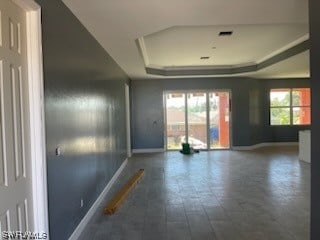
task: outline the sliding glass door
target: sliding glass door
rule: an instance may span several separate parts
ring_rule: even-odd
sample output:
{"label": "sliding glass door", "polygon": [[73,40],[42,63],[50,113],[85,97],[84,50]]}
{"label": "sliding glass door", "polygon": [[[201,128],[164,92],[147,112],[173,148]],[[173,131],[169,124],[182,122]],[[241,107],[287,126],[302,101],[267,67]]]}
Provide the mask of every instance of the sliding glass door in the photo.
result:
{"label": "sliding glass door", "polygon": [[187,110],[188,144],[195,149],[207,149],[207,94],[204,92],[192,92],[187,94]]}
{"label": "sliding glass door", "polygon": [[185,142],[186,136],[186,97],[184,93],[175,92],[177,93],[169,93],[165,94],[166,114],[166,141],[168,150],[180,149],[183,142]]}
{"label": "sliding glass door", "polygon": [[229,123],[230,118],[229,97],[229,92],[221,92],[215,91],[217,92],[209,92],[209,111],[210,121],[209,125],[210,145],[210,149],[225,148],[230,148],[230,139],[229,141],[230,136],[229,131],[230,126]]}
{"label": "sliding glass door", "polygon": [[230,118],[230,106],[229,108],[230,96],[229,91],[190,91],[188,92],[167,92],[164,94],[166,119],[166,144],[168,150],[181,149],[181,143],[188,143],[195,149],[213,149],[230,148],[230,126],[229,122]]}

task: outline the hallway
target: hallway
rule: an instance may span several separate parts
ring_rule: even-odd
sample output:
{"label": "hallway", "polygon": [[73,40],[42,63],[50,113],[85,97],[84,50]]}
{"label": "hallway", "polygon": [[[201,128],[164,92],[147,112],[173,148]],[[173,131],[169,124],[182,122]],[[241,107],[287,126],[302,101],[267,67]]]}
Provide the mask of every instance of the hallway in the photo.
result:
{"label": "hallway", "polygon": [[[103,204],[95,215],[79,239],[99,239],[155,240],[159,239],[182,240],[207,240],[305,240],[309,239],[310,191],[310,165],[298,160],[298,152],[297,147],[268,147],[253,151],[220,151],[202,152],[187,157],[177,152],[171,152],[152,154],[135,154],[130,160],[116,183],[112,188]],[[103,215],[103,209],[107,202],[128,179],[140,168],[145,168],[145,175],[114,215],[109,216]]]}

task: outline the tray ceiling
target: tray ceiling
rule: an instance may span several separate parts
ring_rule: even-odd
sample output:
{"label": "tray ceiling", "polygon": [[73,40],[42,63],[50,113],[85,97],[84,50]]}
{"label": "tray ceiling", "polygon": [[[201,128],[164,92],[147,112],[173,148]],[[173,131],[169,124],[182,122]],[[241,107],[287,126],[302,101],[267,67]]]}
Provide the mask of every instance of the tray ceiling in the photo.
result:
{"label": "tray ceiling", "polygon": [[[82,0],[73,1],[69,0],[63,1],[98,41],[132,79],[161,78],[171,77],[218,76],[242,76],[267,78],[288,77],[308,77],[309,73],[308,34],[308,0],[261,1],[251,0],[206,0],[192,1],[176,0],[152,1],[148,0],[128,1],[94,0],[90,1]],[[220,31],[232,31],[232,36],[219,36]],[[237,72],[238,68],[242,69],[247,66],[243,72]]]}

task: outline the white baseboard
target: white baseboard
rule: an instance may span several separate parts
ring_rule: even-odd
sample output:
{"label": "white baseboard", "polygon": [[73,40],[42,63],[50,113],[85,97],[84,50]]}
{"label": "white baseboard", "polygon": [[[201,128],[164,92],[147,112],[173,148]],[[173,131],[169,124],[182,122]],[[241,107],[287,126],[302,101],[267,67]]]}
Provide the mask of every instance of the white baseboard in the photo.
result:
{"label": "white baseboard", "polygon": [[146,149],[134,149],[133,148],[132,153],[154,153],[165,152],[165,149],[161,148],[150,148]]}
{"label": "white baseboard", "polygon": [[69,240],[77,240],[80,236],[86,226],[95,213],[99,206],[101,204],[109,190],[110,190],[112,186],[115,182],[125,167],[128,161],[128,159],[126,159],[122,164],[118,170],[116,172],[105,188],[91,207],[88,211],[72,234],[69,238]]}
{"label": "white baseboard", "polygon": [[300,144],[297,142],[268,142],[264,143],[261,143],[249,146],[234,146],[233,145],[232,150],[254,150],[262,147],[277,146],[297,146]]}

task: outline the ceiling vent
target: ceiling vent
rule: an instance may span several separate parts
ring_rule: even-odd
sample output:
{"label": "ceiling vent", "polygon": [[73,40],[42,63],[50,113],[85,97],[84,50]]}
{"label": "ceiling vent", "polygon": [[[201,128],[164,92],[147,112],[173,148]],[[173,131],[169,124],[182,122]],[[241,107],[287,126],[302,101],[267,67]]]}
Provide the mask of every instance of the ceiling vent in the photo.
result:
{"label": "ceiling vent", "polygon": [[231,36],[233,33],[233,31],[221,31],[219,34],[219,36]]}
{"label": "ceiling vent", "polygon": [[204,56],[200,57],[201,60],[205,60],[211,58],[208,56]]}

